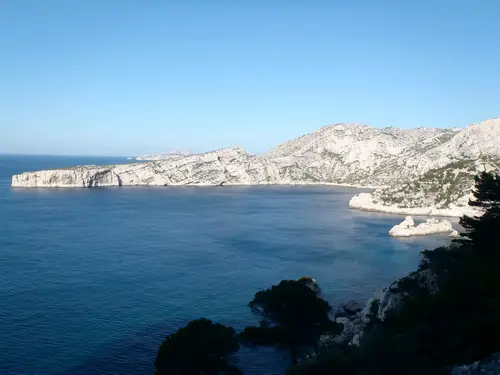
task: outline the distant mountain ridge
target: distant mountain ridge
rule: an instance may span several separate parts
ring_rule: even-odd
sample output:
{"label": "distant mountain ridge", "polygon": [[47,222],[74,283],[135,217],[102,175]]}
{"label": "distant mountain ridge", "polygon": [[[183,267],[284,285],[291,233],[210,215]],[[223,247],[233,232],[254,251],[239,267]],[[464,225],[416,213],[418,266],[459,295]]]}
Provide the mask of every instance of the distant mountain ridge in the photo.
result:
{"label": "distant mountain ridge", "polygon": [[278,146],[261,156],[251,155],[242,148],[236,147],[200,154],[169,153],[153,155],[153,161],[145,163],[107,166],[86,166],[67,169],[24,173],[12,177],[12,187],[82,187],[144,185],[206,185],[319,184],[335,184],[370,187],[382,187],[371,194],[355,197],[351,203],[354,208],[378,210],[399,213],[415,213],[415,209],[434,209],[434,214],[459,215],[458,207],[464,207],[476,172],[487,169],[497,169],[500,165],[500,119],[495,118],[463,129],[418,128],[414,129],[384,128],[380,129],[354,123],[329,125]]}
{"label": "distant mountain ridge", "polygon": [[136,157],[136,160],[143,161],[151,161],[168,159],[184,157],[185,156],[191,155],[194,153],[183,151],[170,151],[172,152],[159,153],[147,155],[140,156]]}

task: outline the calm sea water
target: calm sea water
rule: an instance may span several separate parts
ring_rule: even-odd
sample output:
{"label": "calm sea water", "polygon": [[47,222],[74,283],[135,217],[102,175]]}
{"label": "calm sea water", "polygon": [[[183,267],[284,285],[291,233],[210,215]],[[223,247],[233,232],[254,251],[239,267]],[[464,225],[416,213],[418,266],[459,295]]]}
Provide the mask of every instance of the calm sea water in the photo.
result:
{"label": "calm sea water", "polygon": [[[256,291],[288,278],[312,275],[319,281],[326,297],[333,305],[348,299],[366,300],[378,289],[415,268],[419,260],[419,250],[447,243],[449,239],[440,236],[399,240],[390,238],[387,233],[391,226],[401,221],[401,217],[349,210],[346,205],[356,189],[324,187],[217,187],[66,189],[10,189],[10,175],[23,171],[83,164],[126,162],[123,158],[96,158],[0,156],[0,375],[22,374],[29,375],[151,374],[156,351],[163,338],[190,320],[204,316],[239,329],[256,322],[246,305]],[[247,374],[281,374],[288,360],[286,353],[268,349],[241,349],[237,359]]]}

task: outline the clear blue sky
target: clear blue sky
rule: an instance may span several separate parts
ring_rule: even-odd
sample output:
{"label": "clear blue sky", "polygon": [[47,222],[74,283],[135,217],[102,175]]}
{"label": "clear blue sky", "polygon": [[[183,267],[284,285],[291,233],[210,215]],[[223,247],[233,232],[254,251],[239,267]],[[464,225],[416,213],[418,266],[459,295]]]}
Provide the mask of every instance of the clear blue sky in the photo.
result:
{"label": "clear blue sky", "polygon": [[47,0],[2,0],[0,6],[0,153],[131,155],[177,149],[200,151],[236,145],[245,146],[250,152],[261,152],[283,141],[335,122],[359,122],[378,127],[462,126],[500,115],[500,0],[420,0],[287,1]]}

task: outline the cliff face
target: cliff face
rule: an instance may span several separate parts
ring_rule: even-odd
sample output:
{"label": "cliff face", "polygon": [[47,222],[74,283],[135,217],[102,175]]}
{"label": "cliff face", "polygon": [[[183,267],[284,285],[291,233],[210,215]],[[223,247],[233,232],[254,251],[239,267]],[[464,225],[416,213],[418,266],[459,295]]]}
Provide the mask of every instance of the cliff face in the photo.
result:
{"label": "cliff face", "polygon": [[256,184],[265,180],[266,168],[253,157],[241,149],[231,148],[198,155],[192,155],[173,159],[161,160],[144,163],[104,166],[81,166],[73,168],[25,173],[13,176],[12,186],[17,187],[100,187],[104,186],[163,185],[210,185],[233,184]]}
{"label": "cliff face", "polygon": [[[394,128],[375,129],[364,125],[354,124],[339,124],[325,127],[315,132],[285,143],[270,151],[263,157],[279,164],[285,160],[296,163],[293,170],[295,180],[303,178],[300,173],[306,172],[317,181],[367,186],[383,186],[400,179],[418,175],[430,168],[432,161],[424,155],[429,150],[452,138],[457,132],[451,129],[440,129],[424,128],[405,130]],[[416,154],[420,156],[420,161],[416,164],[415,159]]]}
{"label": "cliff face", "polygon": [[378,129],[358,124],[338,124],[328,126],[280,145],[267,153],[259,157],[251,155],[241,148],[232,148],[194,155],[176,154],[167,158],[144,163],[104,166],[82,166],[66,169],[24,173],[12,177],[12,187],[87,187],[141,185],[208,185],[311,184],[339,184],[368,187],[384,187],[371,193],[354,197],[350,205],[355,208],[404,214],[458,216],[465,212],[475,173],[484,170],[499,170],[500,163],[500,119],[493,119],[461,129],[444,129],[422,128],[406,130],[395,128]]}
{"label": "cliff face", "polygon": [[15,187],[100,187],[109,186],[121,186],[120,177],[113,172],[113,168],[93,166],[80,166],[74,168],[55,170],[47,170],[35,172],[26,172],[12,177],[12,186]]}
{"label": "cliff face", "polygon": [[417,154],[414,157],[416,167],[425,163],[425,167],[420,169],[420,173],[413,174],[409,173],[408,177],[391,181],[385,188],[378,189],[371,194],[366,193],[357,195],[351,201],[349,205],[353,208],[401,214],[448,216],[476,215],[481,213],[466,205],[471,197],[470,192],[474,184],[474,178],[477,173],[484,171],[500,171],[500,119],[492,119],[479,124],[472,125],[456,134],[447,141],[440,145],[427,151],[421,156]]}

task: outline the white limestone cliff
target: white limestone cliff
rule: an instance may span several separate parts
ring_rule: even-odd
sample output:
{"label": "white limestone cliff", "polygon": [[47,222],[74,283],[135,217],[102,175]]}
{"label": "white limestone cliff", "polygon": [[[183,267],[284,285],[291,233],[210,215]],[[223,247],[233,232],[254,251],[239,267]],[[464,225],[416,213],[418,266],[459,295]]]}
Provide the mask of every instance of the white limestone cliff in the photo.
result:
{"label": "white limestone cliff", "polygon": [[166,158],[157,155],[149,156],[158,160],[133,164],[102,166],[81,166],[64,169],[23,173],[12,177],[12,187],[89,187],[143,185],[201,185],[205,186],[226,185],[297,184],[334,184],[361,187],[380,187],[371,193],[358,194],[351,200],[350,207],[360,209],[412,215],[459,216],[470,211],[467,205],[475,175],[482,170],[500,171],[500,119],[493,119],[461,129],[444,129],[422,128],[405,130],[396,128],[377,129],[357,124],[338,124],[326,126],[314,132],[282,144],[262,156],[249,155],[243,148],[231,148],[195,155],[167,154]]}
{"label": "white limestone cliff", "polygon": [[253,157],[244,150],[239,148],[230,148],[207,153],[171,159],[161,160],[143,163],[103,166],[81,166],[72,168],[25,173],[13,176],[12,187],[92,187],[145,185],[146,186],[191,185],[211,186],[218,185],[250,185],[265,182],[265,175],[266,169]]}
{"label": "white limestone cliff", "polygon": [[416,176],[394,180],[384,188],[378,189],[370,194],[361,194],[351,198],[350,207],[359,209],[399,214],[416,215],[445,216],[480,215],[481,212],[468,206],[468,201],[472,198],[471,191],[474,185],[474,177],[481,171],[493,172],[500,172],[500,119],[492,119],[479,124],[471,125],[465,129],[457,132],[447,141],[427,151],[423,155],[415,154],[415,165],[427,164],[423,172]]}
{"label": "white limestone cliff", "polygon": [[453,229],[451,222],[447,220],[428,219],[424,222],[416,225],[412,217],[408,215],[403,222],[394,226],[390,229],[389,234],[393,237],[405,237],[421,235],[425,235],[441,233],[451,233]]}

